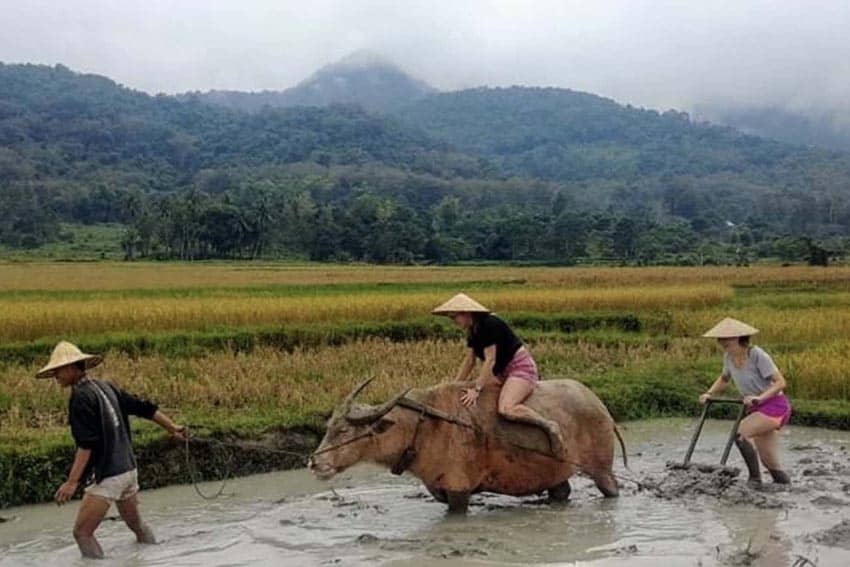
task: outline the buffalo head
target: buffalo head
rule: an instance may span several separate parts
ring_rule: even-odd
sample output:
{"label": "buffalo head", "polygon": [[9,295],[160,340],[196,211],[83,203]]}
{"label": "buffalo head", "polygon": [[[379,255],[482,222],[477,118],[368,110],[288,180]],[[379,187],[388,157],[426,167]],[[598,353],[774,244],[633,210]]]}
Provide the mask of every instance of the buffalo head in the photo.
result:
{"label": "buffalo head", "polygon": [[393,421],[385,417],[397,404],[399,400],[407,394],[407,390],[381,405],[373,406],[356,403],[355,398],[372,382],[371,377],[358,385],[336,409],[327,424],[326,434],[310,460],[310,468],[319,479],[327,480],[357,463],[366,460],[376,460],[379,456],[382,437],[393,434]]}

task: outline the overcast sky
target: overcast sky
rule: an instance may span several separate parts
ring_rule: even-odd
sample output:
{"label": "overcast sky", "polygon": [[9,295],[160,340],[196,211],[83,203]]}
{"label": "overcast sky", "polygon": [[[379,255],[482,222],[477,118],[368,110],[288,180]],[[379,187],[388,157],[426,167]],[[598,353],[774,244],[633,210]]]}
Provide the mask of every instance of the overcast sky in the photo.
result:
{"label": "overcast sky", "polygon": [[62,63],[76,70],[105,75],[123,84],[153,93],[216,89],[260,90],[288,88],[321,66],[362,48],[377,51],[438,88],[451,89],[481,85],[553,85],[593,92],[627,103],[658,108],[692,108],[695,103],[772,104],[794,109],[822,106],[850,110],[850,0],[579,0],[305,0],[0,0],[0,62]]}

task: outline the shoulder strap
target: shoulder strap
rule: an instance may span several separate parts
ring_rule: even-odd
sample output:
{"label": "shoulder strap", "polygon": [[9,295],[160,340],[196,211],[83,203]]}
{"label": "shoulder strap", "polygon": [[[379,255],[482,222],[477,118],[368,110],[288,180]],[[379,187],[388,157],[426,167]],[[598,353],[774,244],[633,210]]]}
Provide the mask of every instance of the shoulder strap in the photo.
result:
{"label": "shoulder strap", "polygon": [[120,415],[120,409],[116,408],[109,396],[105,392],[102,385],[96,380],[90,379],[90,381],[102,402],[109,416],[110,421],[117,431],[122,425],[122,421]]}

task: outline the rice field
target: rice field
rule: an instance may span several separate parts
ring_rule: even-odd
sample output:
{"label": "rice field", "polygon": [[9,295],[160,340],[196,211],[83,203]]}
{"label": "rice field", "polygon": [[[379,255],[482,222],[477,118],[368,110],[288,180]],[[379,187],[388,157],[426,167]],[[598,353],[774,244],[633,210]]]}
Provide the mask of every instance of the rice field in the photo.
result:
{"label": "rice field", "polygon": [[[374,321],[403,320],[428,314],[433,307],[445,300],[449,291],[408,292],[369,289],[349,294],[318,294],[305,296],[212,294],[201,297],[134,297],[116,296],[73,299],[0,299],[0,340],[14,341],[39,339],[48,336],[70,336],[129,330],[140,333],[179,329],[186,330],[203,330],[212,328],[339,321]],[[593,289],[510,286],[504,292],[486,288],[476,292],[476,296],[498,312],[555,312],[690,309],[716,306],[733,297],[731,287],[709,284],[697,284],[692,286],[630,286]]]}
{"label": "rice field", "polygon": [[208,288],[234,288],[284,286],[320,286],[346,284],[466,284],[480,282],[509,283],[523,282],[532,285],[548,285],[567,288],[608,287],[718,283],[737,286],[773,285],[837,285],[850,290],[850,266],[819,267],[801,266],[706,267],[700,268],[678,267],[621,268],[601,267],[573,267],[565,268],[504,266],[424,267],[401,267],[397,266],[236,263],[201,262],[197,263],[52,263],[0,261],[0,292],[42,291],[177,290]]}
{"label": "rice field", "polygon": [[[464,349],[462,334],[444,318],[430,316],[430,309],[461,290],[469,293],[508,320],[530,347],[545,378],[568,377],[583,381],[601,397],[617,420],[698,413],[697,396],[716,378],[722,365],[718,346],[699,335],[723,316],[735,316],[763,329],[755,342],[769,350],[786,376],[795,410],[794,423],[850,428],[850,267],[654,268],[390,267],[233,263],[137,264],[105,263],[0,263],[0,478],[15,479],[0,486],[0,505],[48,500],[70,465],[73,447],[67,427],[67,392],[52,381],[32,378],[58,339],[68,339],[107,358],[93,373],[152,400],[203,435],[260,439],[282,428],[320,428],[335,405],[364,377],[376,377],[362,399],[377,403],[404,388],[430,386],[454,376]],[[136,448],[155,485],[186,481],[182,467],[157,463],[165,446],[156,427],[135,419]],[[264,457],[240,472],[255,472],[275,466]],[[228,456],[209,454],[209,478],[217,476],[214,461]]]}
{"label": "rice field", "polygon": [[[459,341],[429,340],[407,343],[396,343],[386,340],[372,339],[332,348],[312,349],[300,348],[290,353],[265,347],[251,353],[213,352],[194,358],[176,359],[156,355],[135,359],[123,353],[113,353],[93,374],[118,381],[140,394],[176,410],[213,408],[226,412],[234,412],[248,407],[274,414],[312,413],[319,415],[329,412],[357,383],[367,377],[375,378],[363,400],[382,401],[406,387],[424,387],[452,379],[463,354],[463,346]],[[585,379],[603,375],[611,368],[621,368],[642,364],[657,355],[652,348],[637,345],[609,348],[588,343],[566,343],[553,339],[535,341],[534,354],[551,374]],[[14,394],[14,410],[5,412],[5,425],[12,427],[62,427],[66,422],[66,393],[49,381],[37,381],[32,378],[35,365],[10,365],[5,370],[5,382]],[[671,355],[681,357],[691,354],[694,345],[680,343],[668,350]],[[39,409],[34,412],[24,410],[28,406]],[[706,350],[702,344],[696,350]]]}
{"label": "rice field", "polygon": [[[206,423],[316,424],[363,376],[377,376],[367,399],[380,400],[401,388],[430,385],[453,376],[463,349],[461,337],[453,338],[446,319],[433,318],[433,325],[447,332],[414,340],[361,337],[343,341],[329,335],[324,344],[255,345],[248,348],[187,348],[179,355],[125,349],[115,335],[153,342],[160,332],[190,344],[194,333],[216,330],[290,329],[333,324],[336,329],[371,322],[387,322],[402,326],[426,319],[431,308],[458,291],[466,291],[507,318],[518,316],[517,332],[528,340],[545,376],[580,378],[599,391],[622,417],[658,412],[658,402],[668,396],[673,411],[691,411],[693,397],[715,378],[720,367],[719,349],[698,335],[725,315],[736,316],[764,330],[756,341],[773,354],[790,382],[789,393],[797,399],[850,404],[850,268],[768,267],[738,268],[652,268],[392,267],[235,264],[0,264],[0,348],[25,348],[35,340],[43,351],[38,360],[0,360],[0,438],[33,438],[51,431],[64,435],[66,394],[53,384],[31,378],[49,354],[49,344],[59,338],[101,344],[108,360],[98,372],[190,419]],[[568,315],[584,319],[583,327],[555,320],[550,329],[533,322]],[[630,316],[638,323],[618,327],[607,319]],[[654,317],[666,324],[645,324]]]}

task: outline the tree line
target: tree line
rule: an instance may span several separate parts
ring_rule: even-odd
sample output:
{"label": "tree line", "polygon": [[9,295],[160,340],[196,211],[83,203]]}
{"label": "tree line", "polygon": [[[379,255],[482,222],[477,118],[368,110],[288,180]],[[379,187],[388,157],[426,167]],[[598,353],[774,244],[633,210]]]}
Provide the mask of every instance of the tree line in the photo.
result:
{"label": "tree line", "polygon": [[824,265],[850,250],[850,239],[835,239],[826,244],[805,237],[774,234],[758,224],[729,226],[707,238],[685,221],[661,224],[650,218],[565,209],[557,195],[548,211],[533,214],[504,207],[480,213],[467,211],[457,197],[447,196],[428,211],[420,211],[366,191],[358,192],[345,202],[318,203],[308,192],[286,194],[263,191],[240,195],[230,194],[212,195],[193,190],[176,195],[150,197],[139,193],[127,195],[122,204],[123,221],[128,225],[122,241],[126,259],[168,259],[191,260],[214,258],[245,259],[272,258],[299,258],[317,261],[390,263],[399,264],[475,261],[528,262],[568,265],[583,262],[612,262],[637,265],[674,264],[678,265],[747,264],[762,257]]}

